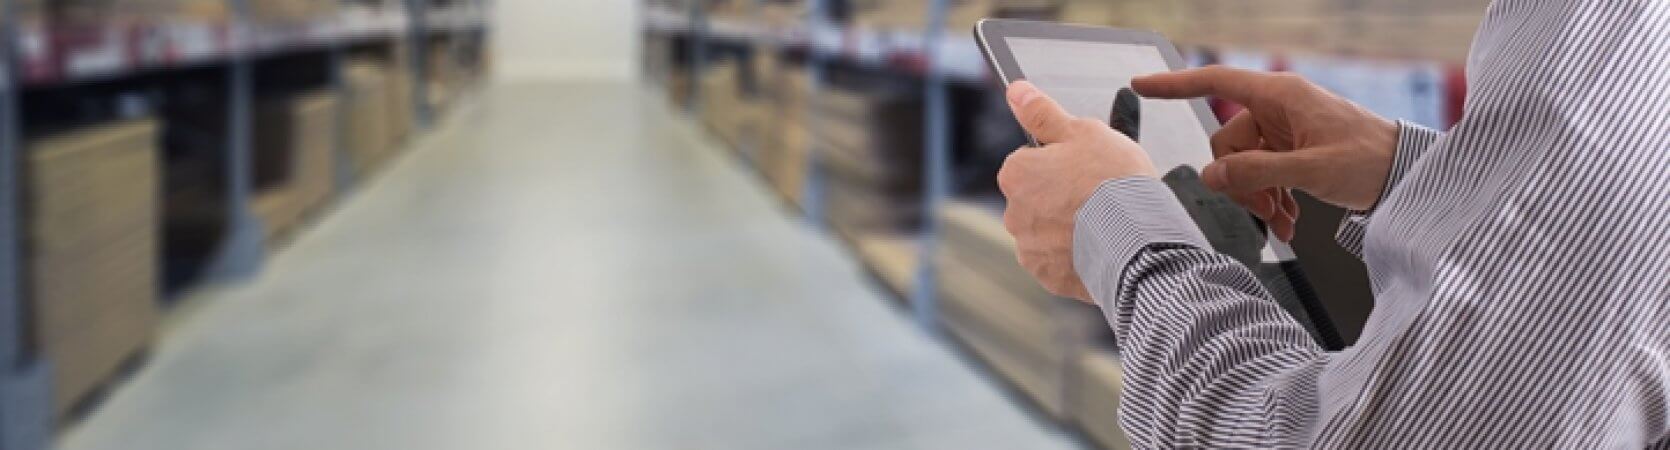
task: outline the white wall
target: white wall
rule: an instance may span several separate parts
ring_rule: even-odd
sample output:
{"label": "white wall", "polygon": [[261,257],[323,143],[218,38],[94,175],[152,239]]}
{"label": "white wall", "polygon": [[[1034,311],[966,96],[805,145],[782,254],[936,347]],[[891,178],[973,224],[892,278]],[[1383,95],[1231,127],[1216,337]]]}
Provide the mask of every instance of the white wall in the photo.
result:
{"label": "white wall", "polygon": [[513,81],[530,80],[626,80],[634,78],[638,74],[640,14],[641,0],[496,0],[494,4],[494,58],[495,70],[500,79]]}

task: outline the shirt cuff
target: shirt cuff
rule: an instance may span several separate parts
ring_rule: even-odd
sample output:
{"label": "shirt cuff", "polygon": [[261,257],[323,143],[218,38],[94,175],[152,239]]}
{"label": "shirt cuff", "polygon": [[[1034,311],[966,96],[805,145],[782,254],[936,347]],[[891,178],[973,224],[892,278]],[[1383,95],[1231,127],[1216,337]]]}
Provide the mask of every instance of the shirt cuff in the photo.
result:
{"label": "shirt cuff", "polygon": [[1373,207],[1366,211],[1349,211],[1342,219],[1336,235],[1336,241],[1347,250],[1354,254],[1361,255],[1362,243],[1371,214],[1387,199],[1414,165],[1431,145],[1442,136],[1441,132],[1416,124],[1401,120],[1397,122],[1398,128],[1398,142],[1395,150],[1394,159],[1384,187]]}
{"label": "shirt cuff", "polygon": [[1150,177],[1131,177],[1105,181],[1077,213],[1074,235],[1074,268],[1099,305],[1110,307],[1106,302],[1113,300],[1123,283],[1125,269],[1141,251],[1155,245],[1171,245],[1210,249],[1209,243],[1172,191],[1162,182]]}

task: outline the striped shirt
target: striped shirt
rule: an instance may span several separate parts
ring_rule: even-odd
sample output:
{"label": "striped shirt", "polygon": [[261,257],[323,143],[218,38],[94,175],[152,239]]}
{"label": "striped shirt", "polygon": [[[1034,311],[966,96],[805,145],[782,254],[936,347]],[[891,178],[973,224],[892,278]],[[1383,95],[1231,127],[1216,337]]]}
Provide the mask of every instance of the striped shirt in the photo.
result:
{"label": "striped shirt", "polygon": [[1120,424],[1138,447],[1515,448],[1670,448],[1670,100],[1670,0],[1499,0],[1492,5],[1471,49],[1465,116],[1446,133],[1403,123],[1390,181],[1376,210],[1348,217],[1339,232],[1340,243],[1360,256],[1370,271],[1376,306],[1355,346],[1340,352],[1325,352],[1278,306],[1246,267],[1210,248],[1170,191],[1154,178],[1108,180],[1078,214],[1074,263],[1116,332],[1125,371]]}

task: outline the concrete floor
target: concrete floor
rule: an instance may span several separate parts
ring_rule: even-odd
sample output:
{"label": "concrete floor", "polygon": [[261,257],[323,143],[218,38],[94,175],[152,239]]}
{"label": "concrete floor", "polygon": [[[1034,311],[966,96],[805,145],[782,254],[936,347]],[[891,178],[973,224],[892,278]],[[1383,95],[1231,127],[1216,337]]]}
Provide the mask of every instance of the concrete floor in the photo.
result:
{"label": "concrete floor", "polygon": [[657,94],[631,85],[517,85],[496,87],[270,261],[260,278],[199,296],[175,316],[156,346],[152,362],[61,441],[69,450],[410,449],[1062,449],[1079,445],[1007,398],[1000,387],[945,346],[924,335],[863,276],[860,269],[831,239],[789,218],[765,189],[688,122],[669,113]]}

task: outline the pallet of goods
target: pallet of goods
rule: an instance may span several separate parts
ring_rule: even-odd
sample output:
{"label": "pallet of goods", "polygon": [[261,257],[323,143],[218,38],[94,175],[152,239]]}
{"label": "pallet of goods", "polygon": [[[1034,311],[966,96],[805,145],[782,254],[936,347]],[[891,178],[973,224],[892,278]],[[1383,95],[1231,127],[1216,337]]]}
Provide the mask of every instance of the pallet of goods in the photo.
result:
{"label": "pallet of goods", "polygon": [[874,232],[907,232],[919,225],[921,219],[923,112],[920,98],[906,93],[833,87],[820,90],[812,103],[815,110],[808,125],[812,131],[814,151],[828,176],[826,196],[829,219],[836,229],[849,237]]}
{"label": "pallet of goods", "polygon": [[941,286],[941,311],[948,328],[991,366],[1055,418],[1069,419],[1073,411],[1074,385],[1080,353],[1111,342],[1110,331],[1098,308],[1049,294],[1016,262],[1014,241],[1001,224],[999,205],[962,201],[949,202],[942,212],[943,234],[937,257]]}
{"label": "pallet of goods", "polygon": [[1079,358],[1080,375],[1077,379],[1077,407],[1074,414],[1074,421],[1082,431],[1103,448],[1113,450],[1130,449],[1131,445],[1119,424],[1118,415],[1122,385],[1122,366],[1117,354],[1108,350],[1097,349],[1085,352]]}
{"label": "pallet of goods", "polygon": [[258,192],[252,207],[257,217],[263,220],[267,242],[272,243],[301,226],[308,214],[325,204],[335,191],[335,137],[337,100],[334,94],[327,92],[314,92],[287,98],[264,101],[257,109],[256,148],[257,173],[274,172],[267,188]]}
{"label": "pallet of goods", "polygon": [[123,365],[142,353],[156,331],[158,320],[158,243],[161,182],[157,124],[151,120],[130,120],[122,122],[79,129],[31,141],[27,149],[27,187],[28,277],[34,314],[31,328],[54,369],[54,402],[58,415],[64,415],[119,372]]}

